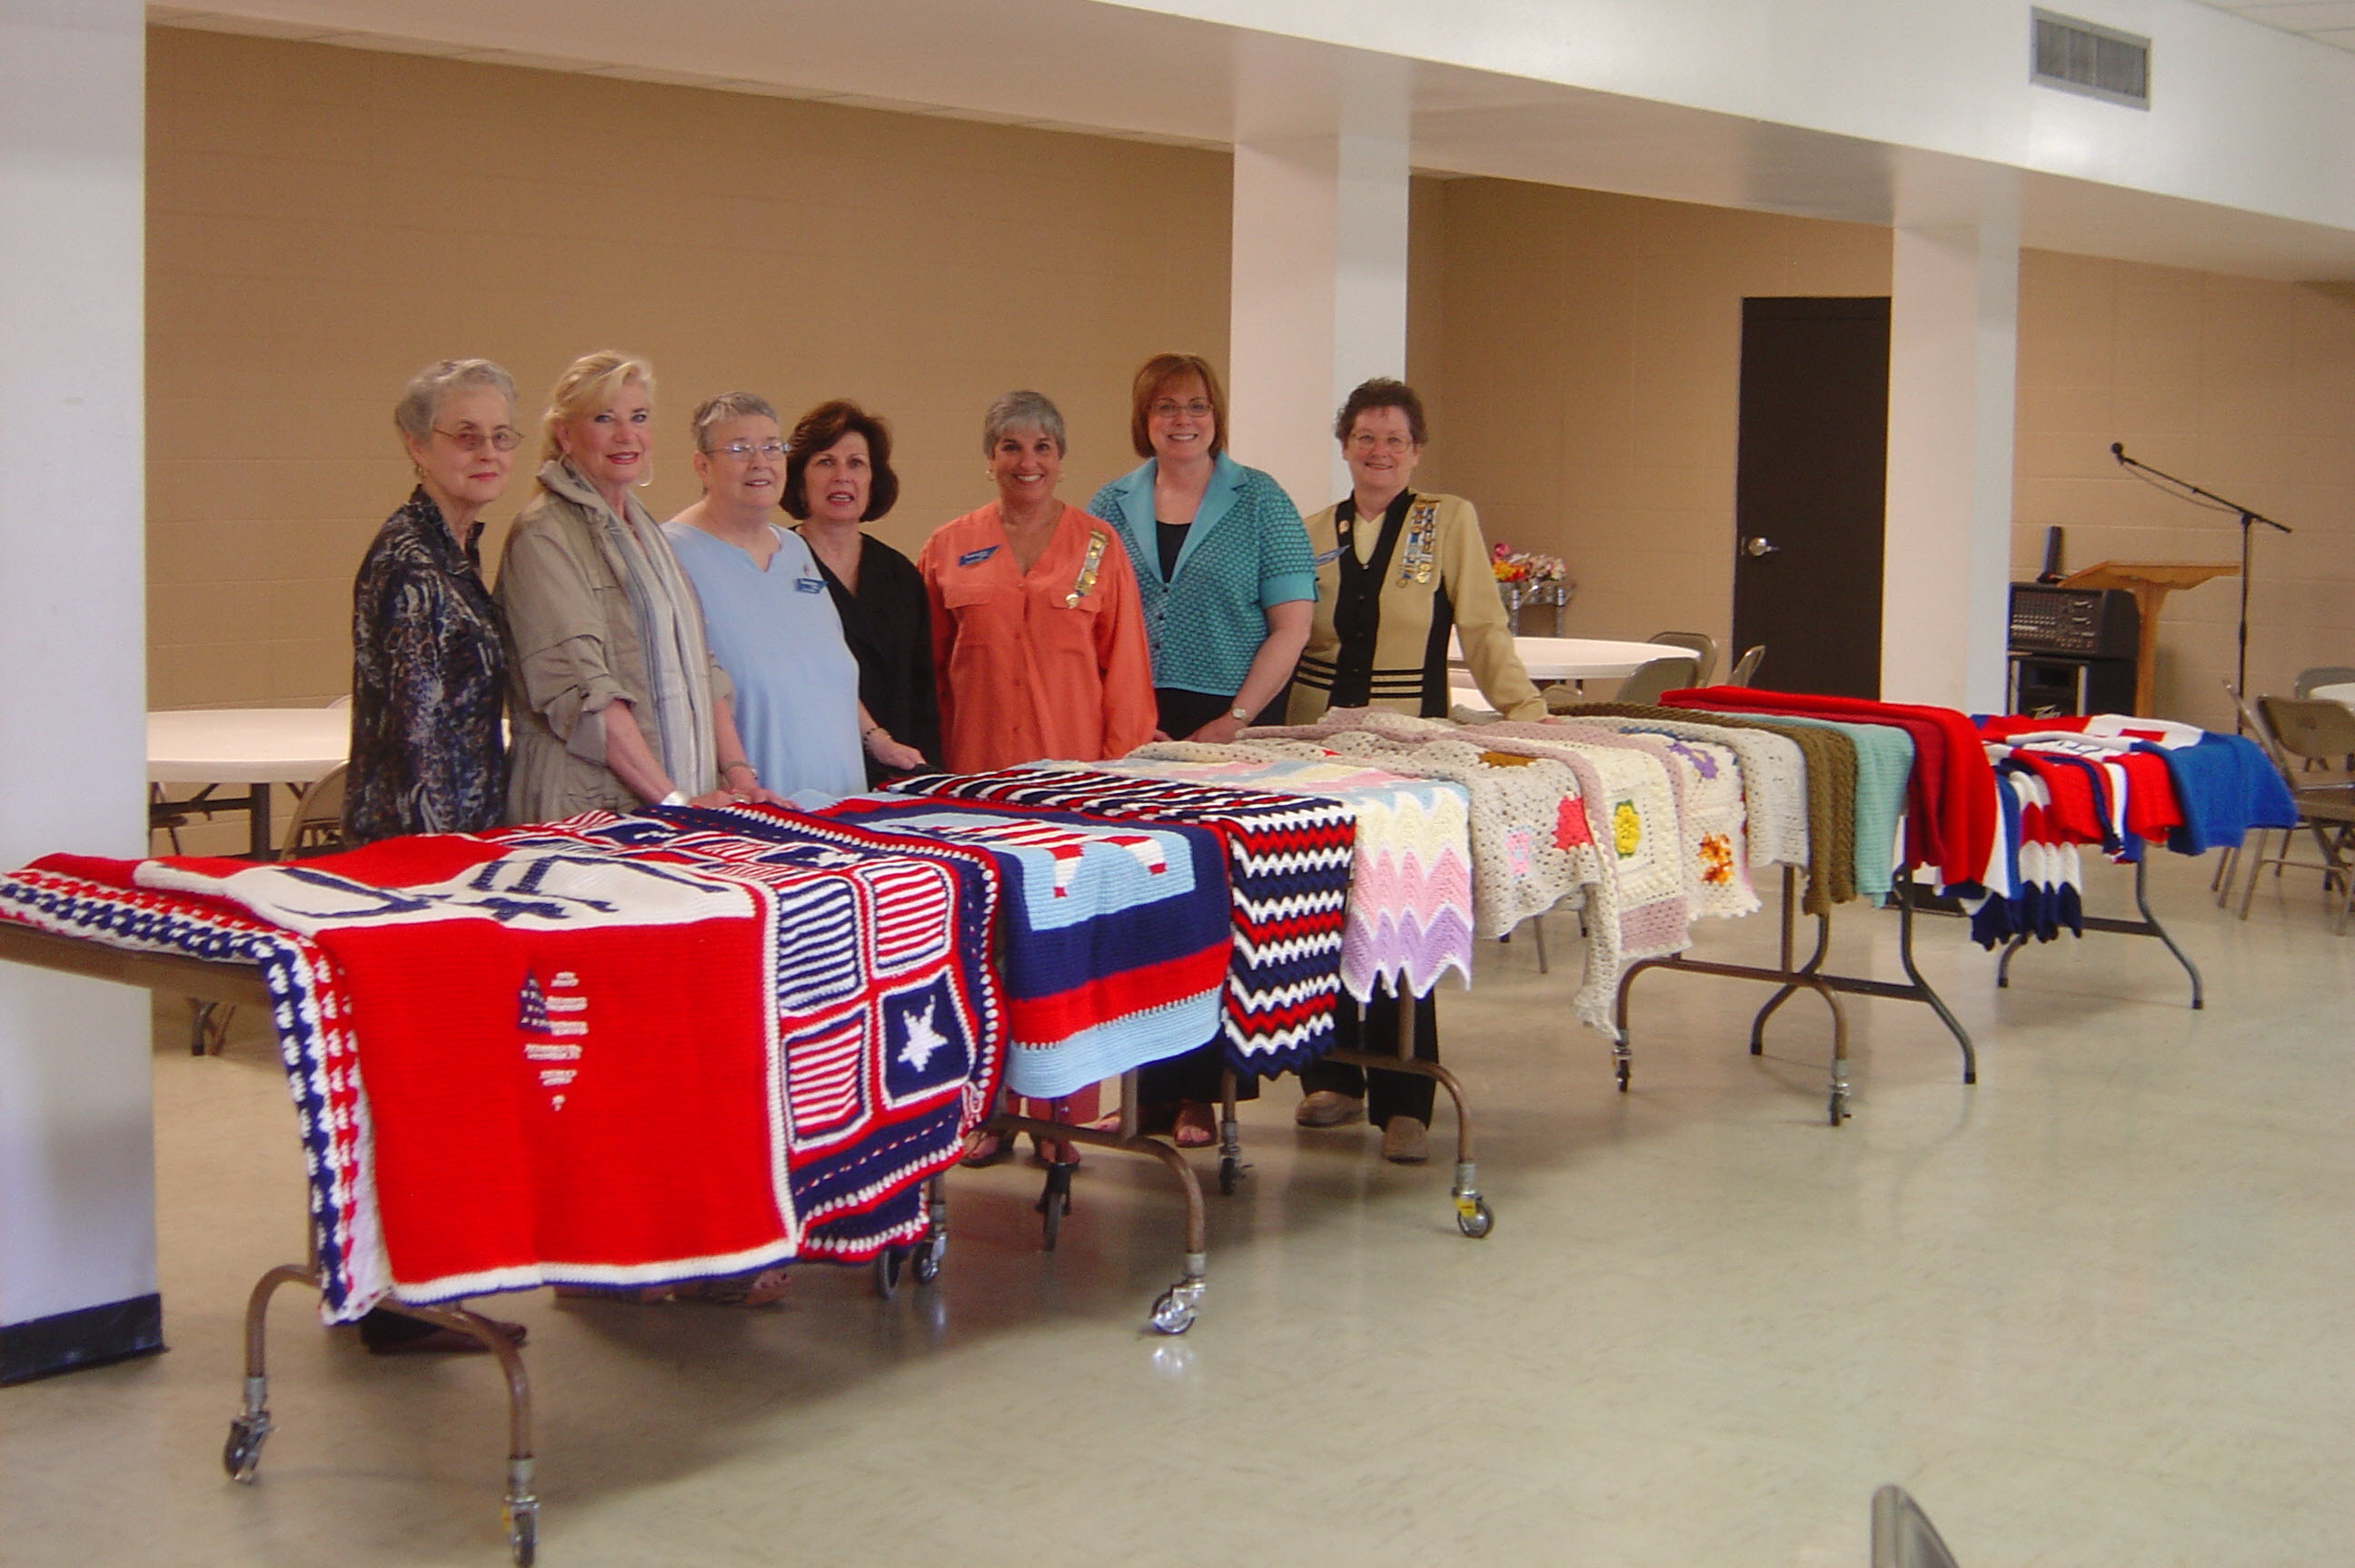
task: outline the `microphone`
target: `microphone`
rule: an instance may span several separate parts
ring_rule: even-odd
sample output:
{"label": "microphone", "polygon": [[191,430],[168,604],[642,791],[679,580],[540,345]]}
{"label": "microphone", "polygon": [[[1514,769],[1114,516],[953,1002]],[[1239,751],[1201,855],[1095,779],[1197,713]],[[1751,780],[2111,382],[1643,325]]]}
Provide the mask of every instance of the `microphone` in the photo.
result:
{"label": "microphone", "polygon": [[2113,458],[2122,464],[2128,461],[2123,448],[2122,443],[2113,442],[2108,449]]}

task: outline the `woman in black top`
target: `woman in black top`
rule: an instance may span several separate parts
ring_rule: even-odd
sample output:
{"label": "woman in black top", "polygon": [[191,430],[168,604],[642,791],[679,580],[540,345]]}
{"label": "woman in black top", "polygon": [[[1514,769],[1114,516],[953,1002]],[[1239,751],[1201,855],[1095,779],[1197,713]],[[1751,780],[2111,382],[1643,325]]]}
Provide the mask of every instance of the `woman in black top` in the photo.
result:
{"label": "woman in black top", "polygon": [[[860,672],[858,695],[876,731],[921,752],[930,765],[939,767],[942,750],[927,602],[920,572],[906,557],[862,530],[860,524],[885,517],[896,501],[900,485],[890,465],[890,436],[884,422],[848,400],[835,400],[805,412],[791,432],[782,502],[818,562]],[[873,732],[863,738],[870,784],[899,770],[885,768],[872,757]]]}

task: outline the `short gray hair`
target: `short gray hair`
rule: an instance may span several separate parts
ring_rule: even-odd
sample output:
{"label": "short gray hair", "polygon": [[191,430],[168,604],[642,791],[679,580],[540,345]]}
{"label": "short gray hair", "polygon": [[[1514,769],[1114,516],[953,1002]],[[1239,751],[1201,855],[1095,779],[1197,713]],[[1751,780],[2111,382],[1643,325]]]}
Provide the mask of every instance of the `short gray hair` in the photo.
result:
{"label": "short gray hair", "polygon": [[502,367],[485,358],[442,359],[422,368],[410,378],[393,414],[397,429],[409,438],[421,443],[431,430],[443,400],[453,392],[486,387],[500,393],[507,404],[512,425],[517,397],[512,378]]}
{"label": "short gray hair", "polygon": [[740,391],[719,393],[705,400],[695,410],[691,426],[698,452],[710,452],[707,438],[713,426],[729,420],[746,417],[762,417],[777,424],[778,417],[772,404],[756,394]]}
{"label": "short gray hair", "polygon": [[1010,391],[995,400],[985,415],[983,450],[986,455],[994,451],[999,440],[1010,432],[1035,428],[1052,438],[1060,453],[1068,454],[1064,421],[1055,404],[1042,394],[1031,389]]}

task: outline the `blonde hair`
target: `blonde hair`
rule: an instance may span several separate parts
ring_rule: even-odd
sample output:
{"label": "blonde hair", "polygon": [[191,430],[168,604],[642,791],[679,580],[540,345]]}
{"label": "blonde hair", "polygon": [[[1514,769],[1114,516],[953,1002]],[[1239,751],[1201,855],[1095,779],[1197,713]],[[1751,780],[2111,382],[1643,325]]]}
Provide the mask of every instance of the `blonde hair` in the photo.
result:
{"label": "blonde hair", "polygon": [[644,358],[620,350],[609,349],[593,352],[572,362],[557,380],[543,419],[542,463],[563,456],[557,432],[561,423],[602,411],[615,403],[623,387],[634,380],[642,386],[651,402],[655,390],[655,379],[649,364]]}

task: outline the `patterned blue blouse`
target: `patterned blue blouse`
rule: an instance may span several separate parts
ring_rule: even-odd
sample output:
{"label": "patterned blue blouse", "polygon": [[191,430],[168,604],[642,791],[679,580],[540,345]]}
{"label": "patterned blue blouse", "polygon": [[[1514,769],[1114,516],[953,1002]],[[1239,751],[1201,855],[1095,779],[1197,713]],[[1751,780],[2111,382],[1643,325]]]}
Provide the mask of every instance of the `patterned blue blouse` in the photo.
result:
{"label": "patterned blue blouse", "polygon": [[1272,477],[1221,453],[1171,573],[1164,576],[1154,511],[1155,460],[1103,487],[1088,505],[1090,513],[1113,524],[1127,549],[1140,593],[1152,650],[1155,686],[1226,697],[1239,691],[1267,631],[1265,611],[1278,603],[1316,599],[1315,567],[1303,525],[1292,500]]}
{"label": "patterned blue blouse", "polygon": [[480,576],[478,543],[484,524],[475,521],[462,549],[432,499],[421,488],[383,524],[355,581],[352,734],[344,820],[346,839],[361,844],[409,833],[478,830],[503,821],[506,769],[501,720],[506,684],[502,616]]}

